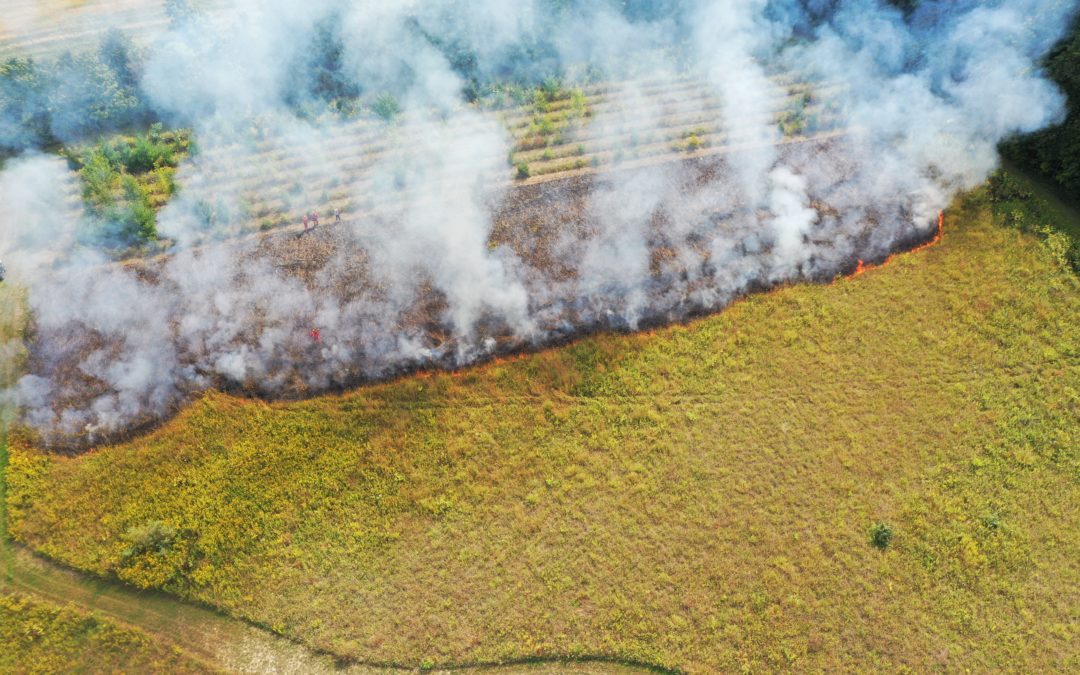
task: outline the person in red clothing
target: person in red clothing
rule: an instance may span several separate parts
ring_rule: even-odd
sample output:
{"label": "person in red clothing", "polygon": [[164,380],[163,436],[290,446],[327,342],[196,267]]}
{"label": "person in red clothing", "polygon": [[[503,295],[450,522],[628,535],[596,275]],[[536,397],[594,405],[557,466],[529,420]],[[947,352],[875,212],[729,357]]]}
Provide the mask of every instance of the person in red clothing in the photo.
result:
{"label": "person in red clothing", "polygon": [[319,220],[319,214],[317,209],[313,211],[312,218],[312,229],[318,226]]}
{"label": "person in red clothing", "polygon": [[309,214],[305,213],[302,220],[303,226],[303,232],[307,232],[309,228]]}
{"label": "person in red clothing", "polygon": [[310,335],[312,339],[316,344],[321,343],[321,333],[318,328],[314,328],[310,330]]}

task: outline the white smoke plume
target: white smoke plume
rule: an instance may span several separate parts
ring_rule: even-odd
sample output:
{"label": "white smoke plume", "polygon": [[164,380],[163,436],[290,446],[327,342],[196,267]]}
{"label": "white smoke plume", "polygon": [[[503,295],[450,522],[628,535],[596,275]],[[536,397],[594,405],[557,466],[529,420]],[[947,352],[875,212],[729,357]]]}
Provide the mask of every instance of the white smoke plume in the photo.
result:
{"label": "white smoke plume", "polygon": [[[424,366],[455,366],[600,328],[635,328],[721,308],[740,294],[782,282],[825,279],[932,235],[937,213],[956,192],[979,183],[996,164],[996,143],[1011,133],[1034,130],[1059,118],[1064,101],[1036,64],[1063,32],[1077,4],[1063,0],[926,1],[908,16],[880,0],[820,2],[785,0],[691,0],[657,3],[437,0],[428,1],[241,0],[175,28],[150,47],[142,84],[159,117],[194,130],[200,149],[178,171],[179,194],[159,214],[158,231],[173,243],[167,256],[120,264],[78,241],[80,214],[72,203],[74,179],[60,160],[39,155],[12,160],[0,175],[0,254],[12,282],[27,287],[31,312],[30,371],[14,389],[24,420],[54,447],[83,447],[159,422],[200,392],[214,386],[270,397],[305,396]],[[612,139],[610,171],[580,171],[565,179],[511,186],[507,161],[514,142],[497,116],[465,101],[466,82],[452,54],[466,54],[481,80],[536,73],[601,71],[612,93],[575,132],[588,139]],[[402,113],[393,123],[297,112],[298,70],[326,20],[341,31],[345,72],[366,95],[393,93]],[[243,234],[254,193],[289,215],[326,201],[311,185],[345,189],[346,220],[299,238],[293,233]],[[688,158],[657,161],[649,149],[700,138],[689,127],[673,140],[665,121],[674,116],[718,122],[716,148],[688,146]],[[827,122],[817,137],[784,140],[774,113],[792,95]],[[793,79],[813,83],[803,95],[788,87]]]}

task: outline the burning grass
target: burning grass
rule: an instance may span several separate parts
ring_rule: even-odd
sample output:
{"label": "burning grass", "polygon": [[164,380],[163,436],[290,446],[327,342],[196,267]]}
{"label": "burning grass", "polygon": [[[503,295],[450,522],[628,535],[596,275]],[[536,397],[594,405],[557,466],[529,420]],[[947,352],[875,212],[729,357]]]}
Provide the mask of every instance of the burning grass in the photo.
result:
{"label": "burning grass", "polygon": [[[729,168],[724,155],[680,160],[662,173],[679,176],[671,198],[653,206],[643,223],[641,269],[624,269],[636,259],[619,250],[625,233],[605,231],[605,208],[618,208],[611,185],[641,182],[646,189],[655,189],[656,167],[648,164],[624,169],[618,174],[590,173],[520,187],[490,199],[494,225],[486,246],[514,269],[529,298],[528,317],[535,325],[525,333],[510,319],[490,310],[466,336],[455,324],[448,292],[419,270],[386,268],[400,243],[375,235],[398,228],[412,216],[391,198],[364,221],[325,225],[305,235],[295,231],[214,243],[188,253],[185,264],[170,269],[173,257],[127,262],[124,284],[135,283],[166,298],[193,295],[210,267],[230,266],[232,277],[218,277],[205,306],[173,312],[160,339],[170,342],[161,352],[177,360],[158,388],[115,394],[114,364],[125,362],[130,335],[123,325],[107,334],[91,327],[92,316],[29,329],[30,374],[50,383],[47,403],[31,407],[27,420],[42,433],[41,443],[56,450],[75,451],[143,432],[166,419],[208,387],[263,398],[293,400],[428,368],[452,368],[498,356],[560,343],[604,329],[626,330],[677,322],[721,308],[738,296],[791,280],[826,281],[856,269],[856,258],[831,242],[841,230],[849,248],[872,261],[926,240],[933,230],[912,225],[876,229],[881,220],[911,221],[895,204],[863,209],[855,226],[824,199],[813,202],[819,218],[806,244],[822,251],[780,277],[769,266],[771,247],[760,235],[768,216],[729,204],[721,212],[715,204],[714,186],[725,182]],[[835,138],[782,146],[785,161],[831,164],[837,184],[844,183],[846,145]],[[719,236],[732,243],[725,262],[714,262],[712,246]],[[242,363],[246,355],[258,353],[258,368],[222,365],[223,353]],[[226,328],[204,335],[193,323],[216,320]],[[281,289],[272,302],[265,298],[269,282]]]}
{"label": "burning grass", "polygon": [[[1075,608],[1080,604],[1078,485],[1080,434],[1080,286],[1051,250],[1030,236],[993,225],[981,192],[948,213],[940,244],[833,285],[799,286],[747,298],[718,315],[641,334],[594,336],[568,346],[453,373],[431,373],[299,403],[264,403],[211,392],[152,435],[73,459],[43,454],[19,439],[9,469],[12,531],[18,539],[71,565],[208,602],[349,658],[416,665],[508,660],[543,655],[605,655],[695,672],[750,670],[1076,670]],[[129,554],[128,534],[157,520],[175,534],[160,551]],[[886,550],[873,546],[870,533],[885,522],[894,534]]]}

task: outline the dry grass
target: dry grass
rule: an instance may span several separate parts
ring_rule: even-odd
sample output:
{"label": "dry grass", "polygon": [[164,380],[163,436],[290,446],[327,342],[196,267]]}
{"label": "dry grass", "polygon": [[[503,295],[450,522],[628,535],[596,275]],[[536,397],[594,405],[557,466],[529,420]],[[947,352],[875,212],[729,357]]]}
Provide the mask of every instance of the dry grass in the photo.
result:
{"label": "dry grass", "polygon": [[[975,670],[1067,671],[1080,668],[1077,609],[1080,605],[1080,285],[1038,240],[994,225],[977,197],[950,212],[941,244],[834,285],[790,288],[743,301],[717,316],[647,334],[597,337],[563,348],[462,372],[418,377],[301,403],[269,404],[210,393],[156,433],[77,458],[49,457],[18,441],[12,447],[8,503],[16,538],[71,565],[209,602],[341,655],[369,661],[441,665],[548,655],[606,655],[694,672],[750,670]],[[163,550],[130,555],[126,532],[157,520],[175,533]],[[884,553],[870,545],[869,531],[878,522],[891,524],[896,538]]]}
{"label": "dry grass", "polygon": [[[0,58],[29,55],[37,59],[56,57],[66,50],[95,49],[101,37],[110,27],[120,26],[140,43],[148,43],[167,29],[168,21],[162,0],[4,0],[3,11],[0,15]],[[232,0],[195,0],[191,4],[207,11],[217,11],[232,4]]]}
{"label": "dry grass", "polygon": [[211,672],[208,668],[183,656],[178,652],[153,643],[143,634],[72,607],[61,608],[16,594],[0,592],[0,670],[6,673],[139,672],[198,673]]}

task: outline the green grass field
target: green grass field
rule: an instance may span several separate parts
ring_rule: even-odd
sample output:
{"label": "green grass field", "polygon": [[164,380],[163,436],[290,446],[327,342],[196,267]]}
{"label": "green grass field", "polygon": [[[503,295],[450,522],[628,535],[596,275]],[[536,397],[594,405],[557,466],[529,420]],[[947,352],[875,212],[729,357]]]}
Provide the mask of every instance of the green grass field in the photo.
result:
{"label": "green grass field", "polygon": [[[1080,284],[1052,242],[994,224],[984,191],[950,209],[942,243],[834,285],[789,288],[745,300],[716,316],[646,334],[599,336],[562,348],[452,374],[421,376],[301,403],[269,404],[211,393],[150,436],[71,459],[42,454],[22,434],[12,442],[7,496],[11,531],[18,540],[70,565],[207,602],[344,657],[370,662],[422,666],[488,662],[544,656],[599,656],[693,672],[749,670],[973,670],[1066,671],[1080,669]],[[882,522],[895,533],[886,551],[871,545],[871,529]]]}

